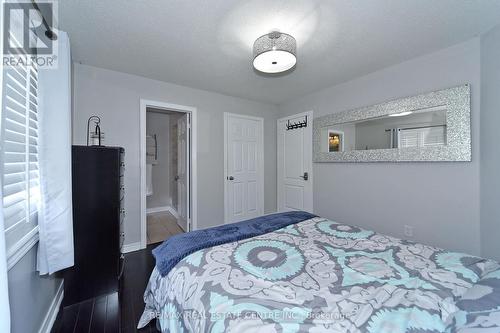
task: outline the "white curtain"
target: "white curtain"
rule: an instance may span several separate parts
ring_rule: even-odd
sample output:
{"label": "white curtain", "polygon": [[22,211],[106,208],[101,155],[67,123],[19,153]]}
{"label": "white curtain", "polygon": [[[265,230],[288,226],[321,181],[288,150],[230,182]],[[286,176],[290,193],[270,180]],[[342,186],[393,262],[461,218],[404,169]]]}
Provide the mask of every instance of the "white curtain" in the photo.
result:
{"label": "white curtain", "polygon": [[71,64],[69,38],[66,33],[58,31],[58,65],[56,69],[39,69],[39,123],[40,151],[39,155],[41,187],[41,204],[38,221],[40,236],[38,251],[38,269],[41,274],[51,274],[62,269],[73,266],[74,262],[72,210],[71,170]]}

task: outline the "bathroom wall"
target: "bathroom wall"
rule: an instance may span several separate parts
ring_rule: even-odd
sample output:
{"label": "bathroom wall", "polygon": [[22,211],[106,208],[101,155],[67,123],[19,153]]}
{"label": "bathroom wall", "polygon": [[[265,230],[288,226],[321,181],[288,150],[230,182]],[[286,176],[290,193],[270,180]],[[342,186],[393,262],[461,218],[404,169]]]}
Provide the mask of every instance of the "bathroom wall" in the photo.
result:
{"label": "bathroom wall", "polygon": [[[146,116],[146,134],[152,136],[156,134],[157,140],[157,160],[153,163],[152,170],[152,175],[153,191],[152,195],[147,196],[147,209],[171,206],[171,190],[170,171],[171,167],[170,146],[170,115],[165,113],[158,112],[148,108]],[[149,140],[148,142],[153,142],[153,140]],[[150,149],[151,153],[155,151]],[[150,160],[150,156],[147,160]]]}

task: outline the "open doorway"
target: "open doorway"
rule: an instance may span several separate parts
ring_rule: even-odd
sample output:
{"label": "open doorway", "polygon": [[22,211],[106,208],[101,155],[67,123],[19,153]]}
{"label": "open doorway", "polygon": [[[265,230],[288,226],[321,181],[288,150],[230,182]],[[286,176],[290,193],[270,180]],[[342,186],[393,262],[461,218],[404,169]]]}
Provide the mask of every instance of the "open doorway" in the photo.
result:
{"label": "open doorway", "polygon": [[195,109],[180,106],[148,101],[141,101],[141,207],[142,211],[141,226],[141,247],[161,242],[177,234],[193,230],[195,225],[193,205],[195,194],[194,170],[195,154],[193,135],[193,121]]}

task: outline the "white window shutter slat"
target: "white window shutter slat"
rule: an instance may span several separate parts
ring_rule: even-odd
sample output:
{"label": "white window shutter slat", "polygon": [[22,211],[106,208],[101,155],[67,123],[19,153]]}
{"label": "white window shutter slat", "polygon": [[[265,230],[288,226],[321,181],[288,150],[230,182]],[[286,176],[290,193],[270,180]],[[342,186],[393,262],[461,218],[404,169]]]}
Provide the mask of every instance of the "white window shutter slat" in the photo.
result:
{"label": "white window shutter slat", "polygon": [[446,126],[435,126],[431,127],[426,127],[406,129],[399,129],[399,147],[402,148],[416,147],[437,146],[441,146],[446,145]]}
{"label": "white window shutter slat", "polygon": [[40,198],[38,156],[38,102],[37,98],[38,76],[36,67],[19,66],[6,69],[3,74],[3,103],[1,112],[1,161],[4,220],[7,246],[7,250],[23,237],[26,233],[36,227],[37,214]]}

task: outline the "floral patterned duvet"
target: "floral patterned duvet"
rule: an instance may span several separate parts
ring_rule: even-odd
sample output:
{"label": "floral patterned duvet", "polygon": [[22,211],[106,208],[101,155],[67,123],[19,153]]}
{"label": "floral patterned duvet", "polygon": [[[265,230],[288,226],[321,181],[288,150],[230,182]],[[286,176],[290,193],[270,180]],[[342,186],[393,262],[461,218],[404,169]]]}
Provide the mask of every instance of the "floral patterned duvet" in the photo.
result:
{"label": "floral patterned duvet", "polygon": [[138,327],[146,325],[151,319],[157,318],[162,332],[366,332],[374,333],[421,332],[500,332],[500,267],[496,262],[464,254],[452,252],[379,234],[317,217],[256,237],[200,250],[183,259],[163,278],[155,267],[144,295],[146,306]]}

